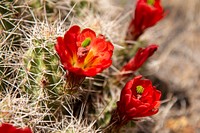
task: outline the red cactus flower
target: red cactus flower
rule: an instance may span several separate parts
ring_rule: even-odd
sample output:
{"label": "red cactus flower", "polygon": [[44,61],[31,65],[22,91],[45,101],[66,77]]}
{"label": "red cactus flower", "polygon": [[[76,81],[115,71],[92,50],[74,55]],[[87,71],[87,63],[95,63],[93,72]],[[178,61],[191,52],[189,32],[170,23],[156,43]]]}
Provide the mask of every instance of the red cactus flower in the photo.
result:
{"label": "red cactus flower", "polygon": [[61,60],[61,62],[66,70],[77,75],[86,76],[94,76],[98,73],[102,71],[106,68],[110,66],[112,63],[111,57],[113,52],[114,47],[113,46],[111,42],[105,40],[107,39],[102,35],[96,36],[95,32],[90,29],[87,28],[81,31],[79,26],[74,25],[76,26],[72,26],[65,34],[64,37],[58,37],[57,39],[57,43],[55,46],[55,48]]}
{"label": "red cactus flower", "polygon": [[17,128],[10,124],[6,123],[2,123],[0,127],[0,133],[32,133],[32,131],[28,128],[23,128],[25,129],[19,128]]}
{"label": "red cactus flower", "polygon": [[152,56],[154,52],[158,49],[158,46],[154,44],[152,44],[150,45],[143,49],[144,48],[139,48],[135,56],[124,66],[123,65],[122,72],[129,71],[135,71],[142,66],[145,61],[151,56]]}
{"label": "red cactus flower", "polygon": [[134,119],[136,119],[142,117],[150,116],[155,114],[158,112],[160,103],[161,92],[159,91],[153,86],[151,81],[147,79],[141,79],[142,77],[141,75],[134,78],[128,82],[127,83],[121,92],[120,101],[117,102],[117,111],[120,117],[123,121],[128,121]]}
{"label": "red cactus flower", "polygon": [[136,6],[134,19],[132,19],[128,29],[127,38],[127,40],[137,40],[139,37],[145,30],[146,29],[153,26],[165,16],[164,10],[160,3],[160,0],[138,0]]}

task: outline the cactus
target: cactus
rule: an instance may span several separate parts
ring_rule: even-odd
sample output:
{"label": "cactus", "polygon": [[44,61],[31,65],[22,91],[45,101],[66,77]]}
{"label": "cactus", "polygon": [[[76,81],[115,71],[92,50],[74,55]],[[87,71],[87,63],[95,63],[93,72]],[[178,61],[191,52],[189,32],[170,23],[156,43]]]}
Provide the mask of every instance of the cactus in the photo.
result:
{"label": "cactus", "polygon": [[[0,46],[0,88],[9,88],[7,81],[13,86],[17,86],[8,94],[0,95],[0,99],[8,98],[4,102],[0,102],[1,110],[4,109],[4,114],[0,114],[0,120],[8,119],[8,121],[12,120],[14,123],[28,125],[32,128],[34,132],[99,132],[97,127],[103,127],[107,125],[111,116],[112,109],[115,107],[115,102],[118,100],[121,88],[113,83],[115,82],[110,79],[116,80],[113,75],[115,70],[110,69],[102,74],[97,75],[95,78],[86,78],[86,79],[79,90],[69,90],[67,81],[65,77],[66,74],[61,65],[59,58],[54,49],[56,37],[63,35],[69,25],[69,22],[81,24],[94,30],[99,34],[100,33],[106,35],[107,39],[116,42],[123,39],[120,28],[120,23],[113,20],[118,14],[117,9],[111,10],[109,4],[104,3],[110,1],[104,0],[103,3],[96,0],[92,1],[84,0],[75,0],[51,2],[46,1],[42,2],[38,0],[33,0],[24,7],[29,9],[32,13],[20,13],[20,18],[24,17],[19,26],[8,28],[6,27],[7,31],[12,31],[14,29],[20,30],[20,39],[16,46],[17,47],[16,52],[11,39],[7,42],[6,49]],[[123,58],[120,60],[114,56],[113,62],[119,66],[124,62]],[[70,16],[66,18],[69,8],[75,16],[72,21]],[[82,46],[87,46],[90,41],[86,39]],[[11,101],[12,105],[7,107],[2,105],[9,103],[6,101]],[[9,117],[5,118],[4,115],[8,112],[10,113]],[[18,3],[23,8],[23,0]],[[58,13],[57,9],[59,9],[59,20],[56,20]],[[16,62],[21,66],[13,67]],[[13,66],[8,66],[12,60]],[[9,63],[6,62],[7,59],[9,54]],[[11,53],[5,53],[12,49]],[[8,74],[13,75],[12,79]],[[81,99],[78,102],[74,99]],[[0,26],[0,30],[5,27]],[[13,69],[17,70],[14,74]],[[12,56],[17,53],[16,57]],[[108,5],[108,7],[104,7],[104,5]],[[11,72],[6,69],[11,69]],[[130,51],[126,53],[129,55]],[[124,52],[121,56],[124,56]],[[54,24],[51,20],[55,22]]]}
{"label": "cactus", "polygon": [[63,69],[58,56],[57,55],[54,47],[55,43],[55,39],[56,37],[62,29],[61,27],[56,27],[60,29],[55,29],[54,25],[48,25],[45,23],[39,22],[32,28],[30,28],[30,34],[27,34],[27,38],[25,38],[24,45],[28,48],[21,57],[21,65],[19,77],[22,81],[19,81],[20,87],[19,87],[23,92],[23,94],[27,94],[31,97],[29,102],[38,102],[38,106],[47,107],[52,115],[44,117],[45,120],[60,120],[60,116],[68,115],[67,110],[62,106],[67,106],[68,104],[72,105],[72,103],[76,102],[76,99],[79,99],[82,94],[77,91],[70,92],[67,86],[68,82],[67,82],[65,77],[66,73]]}
{"label": "cactus", "polygon": [[16,2],[12,0],[4,0],[0,1],[0,91],[2,91],[6,89],[13,89],[15,90],[17,88],[14,82],[17,76],[18,70],[18,65],[19,61],[18,57],[18,53],[22,53],[21,52],[22,47],[20,46],[21,40],[20,40],[22,35],[20,30],[17,28],[19,28],[19,24],[22,23],[20,19],[23,13],[21,8],[19,8],[17,2]]}
{"label": "cactus", "polygon": [[55,53],[52,52],[53,45],[52,43],[48,43],[47,46],[43,47],[44,46],[39,46],[42,42],[42,40],[35,40],[34,42],[35,46],[34,48],[30,48],[24,55],[24,63],[27,79],[24,80],[27,80],[24,86],[29,93],[33,93],[37,97],[38,94],[36,93],[41,92],[37,89],[45,89],[53,91],[51,92],[53,95],[53,92],[59,94],[58,90],[62,88],[62,84],[56,84],[62,80],[61,78],[63,74],[61,67],[59,67],[59,61]]}
{"label": "cactus", "polygon": [[[61,100],[56,100],[58,99],[64,95],[65,95],[64,84],[65,84],[63,76],[64,72],[61,67],[57,56],[54,51],[54,44],[51,42],[46,42],[42,39],[32,40],[33,47],[30,48],[25,52],[23,60],[23,64],[24,64],[21,70],[21,75],[19,76],[23,79],[22,83],[21,88],[30,95],[31,95],[32,99],[33,100],[34,100],[39,97],[45,98],[45,100],[42,100],[41,103],[42,107],[45,104],[54,112],[60,105]],[[46,43],[46,46],[43,45]]]}

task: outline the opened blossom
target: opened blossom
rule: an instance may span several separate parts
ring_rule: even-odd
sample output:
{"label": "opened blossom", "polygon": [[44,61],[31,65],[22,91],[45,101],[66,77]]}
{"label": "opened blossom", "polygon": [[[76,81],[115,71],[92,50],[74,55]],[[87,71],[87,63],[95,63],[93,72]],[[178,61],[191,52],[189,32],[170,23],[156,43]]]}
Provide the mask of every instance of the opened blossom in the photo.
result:
{"label": "opened blossom", "polygon": [[158,46],[154,44],[152,44],[150,45],[145,48],[139,48],[134,57],[130,59],[130,61],[126,64],[123,66],[122,71],[122,72],[133,71],[133,72],[135,71],[143,65],[148,58],[154,54],[154,53],[158,48]]}
{"label": "opened blossom", "polygon": [[79,26],[75,25],[76,26],[72,26],[65,34],[64,37],[58,37],[57,39],[57,43],[55,46],[55,48],[65,69],[69,71],[70,73],[81,76],[94,76],[98,73],[103,71],[104,69],[109,67],[112,63],[111,57],[113,52],[114,47],[113,46],[111,42],[107,41],[105,37],[103,35],[99,35],[97,36],[95,32],[92,30],[87,28],[82,30],[82,32]]}
{"label": "opened blossom", "polygon": [[152,82],[150,80],[146,79],[142,79],[142,76],[140,75],[127,82],[121,93],[120,99],[121,100],[117,102],[117,112],[120,117],[121,121],[125,121],[125,123],[129,121],[130,120],[139,118],[153,115],[157,113],[159,109],[160,103],[161,92],[158,89],[157,91],[155,86],[152,86]]}
{"label": "opened blossom", "polygon": [[17,128],[10,124],[6,123],[2,123],[0,126],[0,133],[32,133],[32,131],[28,128]]}
{"label": "opened blossom", "polygon": [[137,0],[136,8],[135,9],[135,13],[132,20],[131,21],[129,25],[129,27],[127,33],[127,40],[137,40],[142,33],[148,28],[153,26],[165,16],[164,10],[162,6],[161,5],[161,0]]}

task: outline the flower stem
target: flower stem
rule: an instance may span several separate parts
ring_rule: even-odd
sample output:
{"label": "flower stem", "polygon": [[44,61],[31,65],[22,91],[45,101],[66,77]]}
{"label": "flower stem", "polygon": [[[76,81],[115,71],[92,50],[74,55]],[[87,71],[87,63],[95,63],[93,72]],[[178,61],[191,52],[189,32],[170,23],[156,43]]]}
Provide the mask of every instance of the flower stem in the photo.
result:
{"label": "flower stem", "polygon": [[120,133],[120,129],[129,122],[128,121],[126,118],[120,118],[119,114],[118,114],[117,110],[114,110],[111,117],[110,122],[106,127],[105,127],[103,132],[106,133]]}
{"label": "flower stem", "polygon": [[83,82],[85,78],[85,76],[79,75],[69,72],[66,74],[66,79],[67,81],[65,87],[67,90],[72,90],[70,91],[78,90],[78,89],[81,85]]}

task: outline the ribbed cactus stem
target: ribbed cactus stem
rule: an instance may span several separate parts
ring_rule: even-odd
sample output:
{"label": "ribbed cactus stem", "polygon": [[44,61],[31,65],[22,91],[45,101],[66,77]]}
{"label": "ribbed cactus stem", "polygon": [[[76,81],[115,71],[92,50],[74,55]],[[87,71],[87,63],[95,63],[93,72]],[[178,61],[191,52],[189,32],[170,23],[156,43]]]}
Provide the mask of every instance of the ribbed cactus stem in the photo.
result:
{"label": "ribbed cactus stem", "polygon": [[27,92],[37,94],[35,97],[37,97],[38,93],[40,89],[45,89],[49,90],[48,92],[53,94],[53,93],[57,94],[58,92],[62,90],[62,83],[59,84],[57,83],[61,81],[61,78],[63,74],[63,72],[60,66],[59,65],[59,61],[57,56],[52,50],[53,44],[51,44],[49,43],[46,47],[40,46],[37,45],[41,44],[40,45],[43,43],[43,40],[38,40],[34,41],[34,43],[35,46],[27,51],[24,56],[24,64],[26,71],[27,76],[28,78],[26,83],[25,84],[26,87],[25,88]]}

